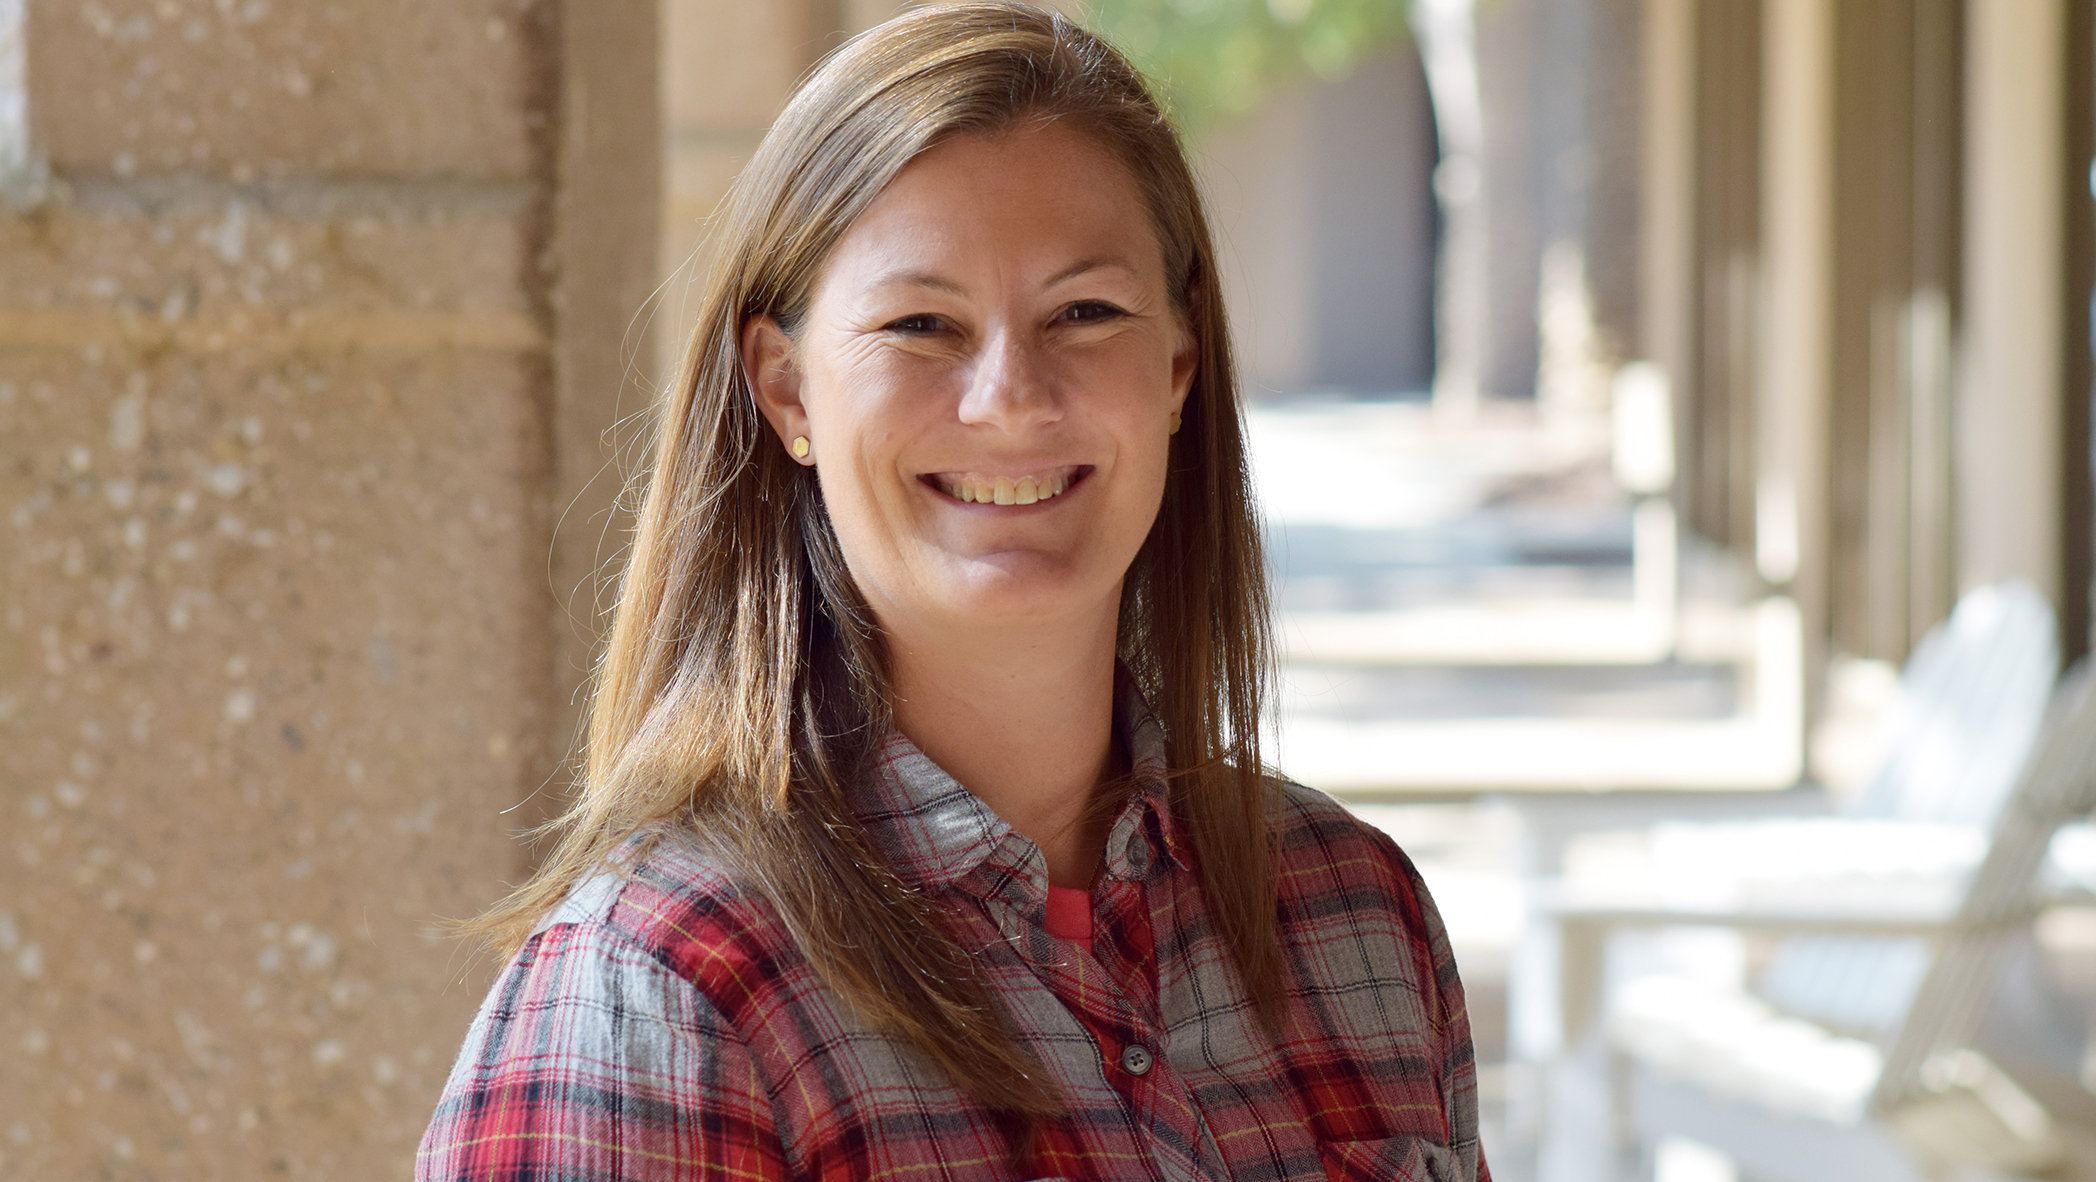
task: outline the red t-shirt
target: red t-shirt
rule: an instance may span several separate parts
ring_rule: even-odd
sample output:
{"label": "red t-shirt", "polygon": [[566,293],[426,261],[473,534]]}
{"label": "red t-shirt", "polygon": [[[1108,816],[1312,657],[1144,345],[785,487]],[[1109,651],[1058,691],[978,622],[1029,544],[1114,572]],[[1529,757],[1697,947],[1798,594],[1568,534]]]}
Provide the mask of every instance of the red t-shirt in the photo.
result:
{"label": "red t-shirt", "polygon": [[1092,902],[1088,890],[1054,886],[1048,887],[1045,923],[1048,932],[1059,937],[1074,940],[1089,954],[1093,948]]}

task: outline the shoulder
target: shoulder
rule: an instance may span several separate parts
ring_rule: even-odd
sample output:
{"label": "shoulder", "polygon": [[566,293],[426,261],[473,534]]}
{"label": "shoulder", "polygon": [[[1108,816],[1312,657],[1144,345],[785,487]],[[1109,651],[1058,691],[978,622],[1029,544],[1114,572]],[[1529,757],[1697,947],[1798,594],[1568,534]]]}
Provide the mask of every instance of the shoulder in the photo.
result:
{"label": "shoulder", "polygon": [[563,1009],[583,1017],[562,1024],[565,1034],[579,1038],[626,1036],[639,1029],[655,1028],[712,1038],[734,1036],[748,993],[759,985],[790,943],[767,906],[703,853],[693,834],[666,828],[626,844],[619,856],[571,889],[565,899],[542,918],[499,976],[482,1015],[482,1024],[538,1024],[540,1016]]}
{"label": "shoulder", "polygon": [[749,1006],[801,958],[778,915],[749,883],[708,852],[693,832],[666,825],[632,847],[637,855],[582,882],[541,922],[535,940],[550,937],[563,946],[578,944],[596,953],[618,948],[649,961],[665,976],[687,985],[732,1024],[746,1015]]}
{"label": "shoulder", "polygon": [[1269,801],[1268,815],[1277,872],[1282,875],[1309,873],[1363,880],[1389,880],[1389,885],[1424,890],[1413,863],[1387,834],[1362,820],[1329,795],[1290,781],[1275,779]]}
{"label": "shoulder", "polygon": [[[595,1177],[599,1159],[644,1161],[679,1174],[766,1176],[781,1152],[771,1076],[750,1051],[742,1024],[749,993],[718,989],[722,949],[747,948],[762,925],[747,894],[694,858],[688,843],[657,841],[628,866],[587,879],[544,919],[502,971],[467,1036],[418,1153],[417,1178],[450,1180],[506,1175]],[[706,1114],[700,1136],[690,1127],[692,1113]]]}
{"label": "shoulder", "polygon": [[1292,782],[1277,781],[1269,808],[1274,874],[1283,917],[1284,939],[1294,945],[1367,942],[1409,961],[1408,974],[1424,992],[1453,973],[1453,960],[1442,921],[1418,868],[1388,835],[1354,815],[1330,796]]}

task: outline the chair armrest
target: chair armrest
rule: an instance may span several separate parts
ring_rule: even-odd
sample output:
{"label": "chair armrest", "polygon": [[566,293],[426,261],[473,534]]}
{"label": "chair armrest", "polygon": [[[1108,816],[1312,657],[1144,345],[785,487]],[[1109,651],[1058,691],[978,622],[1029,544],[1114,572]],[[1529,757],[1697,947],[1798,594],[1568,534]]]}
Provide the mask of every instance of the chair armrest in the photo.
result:
{"label": "chair armrest", "polygon": [[1942,933],[1957,922],[1957,915],[1933,909],[1902,909],[1862,906],[1846,907],[1832,899],[1825,908],[1680,906],[1656,902],[1565,895],[1542,900],[1541,912],[1560,924],[1606,929],[1676,926],[1713,926],[1783,935],[1844,935],[1929,936]]}
{"label": "chair armrest", "polygon": [[[1678,926],[1712,926],[1779,935],[1901,936],[1938,939],[1963,926],[1955,909],[1885,906],[1883,898],[1844,900],[1833,890],[1818,907],[1722,906],[1673,905],[1648,897],[1573,890],[1559,883],[1542,885],[1535,897],[1536,916],[1556,927],[1559,1021],[1565,1046],[1575,1046],[1593,1029],[1601,1007],[1608,937],[1616,930]],[[1992,921],[1995,925],[2025,923],[2038,912],[2037,899],[2029,905]]]}

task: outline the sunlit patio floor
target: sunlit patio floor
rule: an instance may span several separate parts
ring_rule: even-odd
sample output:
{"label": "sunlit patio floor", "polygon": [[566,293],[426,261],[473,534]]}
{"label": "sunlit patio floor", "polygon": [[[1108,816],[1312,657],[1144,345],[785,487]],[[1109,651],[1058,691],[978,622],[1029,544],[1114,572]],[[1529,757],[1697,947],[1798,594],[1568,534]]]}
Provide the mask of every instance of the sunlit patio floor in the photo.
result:
{"label": "sunlit patio floor", "polygon": [[[1427,404],[1302,401],[1256,408],[1248,418],[1275,582],[1282,667],[1278,716],[1268,755],[1294,779],[1334,793],[1395,838],[1421,868],[1446,922],[1466,984],[1477,1047],[1485,1144],[1501,1182],[1536,1182],[1531,1150],[1507,1124],[1510,1097],[1528,1084],[1506,1066],[1509,957],[1524,924],[1524,801],[1551,800],[1562,814],[1638,789],[1643,800],[1769,794],[1798,782],[1803,765],[1797,620],[1785,601],[1767,599],[1732,557],[1689,540],[1658,549],[1611,473],[1605,421],[1548,421],[1529,405],[1492,406],[1463,419],[1438,416]],[[2055,924],[2037,944],[2039,971],[2086,1012],[2096,1012],[2096,912],[2084,923]],[[2078,1177],[2096,1182],[2096,1098],[2069,1079],[2045,1100],[2070,1124]],[[1589,862],[1632,847],[1600,841],[1584,852]]]}

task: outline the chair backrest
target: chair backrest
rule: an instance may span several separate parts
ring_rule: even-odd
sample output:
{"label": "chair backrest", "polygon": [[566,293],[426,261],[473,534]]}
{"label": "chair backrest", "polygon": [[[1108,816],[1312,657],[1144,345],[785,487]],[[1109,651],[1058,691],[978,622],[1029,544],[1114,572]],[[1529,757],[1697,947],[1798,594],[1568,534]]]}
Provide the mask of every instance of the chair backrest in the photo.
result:
{"label": "chair backrest", "polygon": [[1900,696],[1888,720],[1888,753],[1885,763],[1856,804],[1855,815],[1989,826],[2030,756],[2059,667],[2054,615],[2046,599],[2026,582],[2014,581],[1978,589],[1962,597],[1949,619],[1931,631],[1915,649],[1902,675]]}
{"label": "chair backrest", "polygon": [[1965,1046],[1975,1032],[1997,974],[2005,944],[2028,913],[2041,864],[2059,827],[2096,809],[2096,680],[2086,659],[2063,679],[2046,719],[2042,743],[2001,810],[1987,855],[1973,875],[1955,927],[1934,957],[1888,1055],[1872,1104],[1881,1111],[1920,1091],[1922,1069],[1935,1054]]}
{"label": "chair backrest", "polygon": [[[2031,759],[2054,686],[2058,655],[2053,613],[2048,602],[2030,584],[2018,581],[1982,588],[1963,596],[1952,615],[1919,643],[1902,676],[1900,697],[1889,719],[1887,760],[1852,812],[1867,817],[1991,828]],[[1906,1022],[1935,956],[1927,941],[1909,938],[1813,936],[1787,939],[1775,952],[1757,984],[1761,996],[1790,1013],[1858,1034],[1890,1040]]]}

